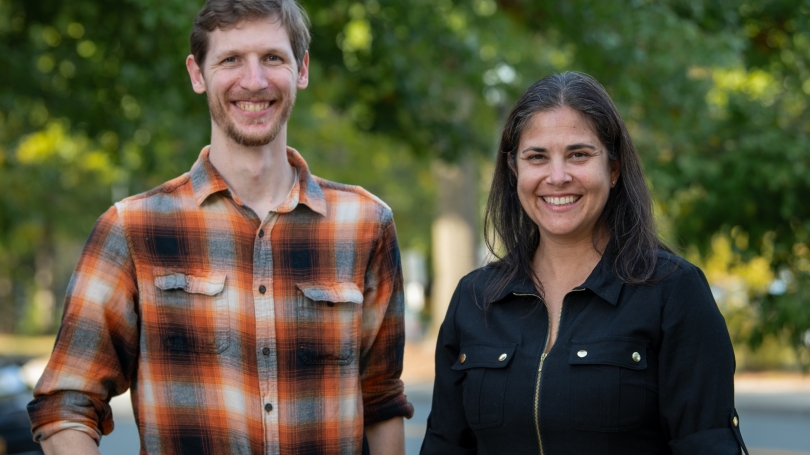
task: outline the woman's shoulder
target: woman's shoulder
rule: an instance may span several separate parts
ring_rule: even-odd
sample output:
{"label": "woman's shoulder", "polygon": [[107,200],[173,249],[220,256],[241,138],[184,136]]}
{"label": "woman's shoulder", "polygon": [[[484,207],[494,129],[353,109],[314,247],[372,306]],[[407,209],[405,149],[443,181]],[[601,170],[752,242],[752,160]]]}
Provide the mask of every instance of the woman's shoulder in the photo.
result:
{"label": "woman's shoulder", "polygon": [[473,270],[459,280],[456,291],[461,298],[473,296],[482,296],[486,293],[489,286],[494,282],[504,275],[504,271],[495,264],[490,263]]}
{"label": "woman's shoulder", "polygon": [[703,274],[699,267],[693,264],[684,258],[670,251],[663,249],[659,249],[657,253],[657,258],[654,275],[654,281],[678,281],[684,274],[693,275],[697,274],[702,276]]}

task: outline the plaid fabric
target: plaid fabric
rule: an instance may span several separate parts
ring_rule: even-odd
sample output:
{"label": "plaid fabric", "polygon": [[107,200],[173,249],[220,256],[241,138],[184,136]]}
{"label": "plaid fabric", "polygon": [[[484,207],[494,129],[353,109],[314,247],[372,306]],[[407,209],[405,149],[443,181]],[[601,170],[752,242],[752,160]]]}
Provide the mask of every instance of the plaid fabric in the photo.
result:
{"label": "plaid fabric", "polygon": [[413,408],[404,395],[400,378],[404,341],[401,267],[392,214],[387,206],[362,188],[329,182],[312,176],[298,152],[288,148],[288,159],[298,170],[298,179],[287,200],[262,221],[232,194],[209,161],[206,147],[191,171],[149,192],[122,200],[100,217],[89,238],[68,289],[64,317],[52,357],[28,408],[37,441],[69,427],[84,431],[97,440],[114,429],[109,399],[130,389],[144,454],[360,454],[364,426],[399,416],[411,417]]}

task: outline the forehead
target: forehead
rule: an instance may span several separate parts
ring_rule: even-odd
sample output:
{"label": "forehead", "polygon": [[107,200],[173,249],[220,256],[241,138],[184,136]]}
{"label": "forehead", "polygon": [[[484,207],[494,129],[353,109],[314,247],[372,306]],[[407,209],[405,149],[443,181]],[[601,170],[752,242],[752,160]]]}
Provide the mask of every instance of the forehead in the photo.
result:
{"label": "forehead", "polygon": [[574,109],[567,106],[563,106],[558,108],[536,112],[528,121],[524,130],[521,136],[521,141],[529,137],[549,137],[570,136],[589,137],[598,141],[598,137],[592,122],[589,118],[582,113]]}
{"label": "forehead", "polygon": [[235,25],[225,29],[217,28],[209,34],[209,49],[212,54],[234,52],[261,52],[269,49],[292,52],[289,35],[281,20],[274,16],[242,20]]}

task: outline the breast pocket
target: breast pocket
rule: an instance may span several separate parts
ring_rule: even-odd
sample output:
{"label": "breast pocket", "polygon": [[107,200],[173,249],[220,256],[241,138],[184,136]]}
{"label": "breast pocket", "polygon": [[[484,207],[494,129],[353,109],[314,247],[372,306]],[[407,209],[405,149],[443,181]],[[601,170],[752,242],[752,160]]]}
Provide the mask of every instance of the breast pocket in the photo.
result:
{"label": "breast pocket", "polygon": [[182,352],[213,353],[221,353],[227,349],[230,344],[230,321],[227,297],[225,290],[226,277],[225,273],[209,272],[196,272],[192,274],[174,271],[158,271],[154,279],[156,289],[157,308],[160,324],[161,340],[168,350]]}
{"label": "breast pocket", "polygon": [[497,427],[503,423],[505,394],[507,389],[510,371],[509,367],[517,345],[495,345],[469,344],[461,346],[459,357],[451,369],[466,372],[462,387],[463,405],[469,426],[473,429],[479,429]]}
{"label": "breast pocket", "polygon": [[644,341],[625,338],[609,338],[585,342],[572,342],[569,357],[571,368],[570,392],[569,396],[574,428],[583,430],[607,432],[627,431],[641,426],[644,420],[646,406],[656,401],[655,383],[648,383],[645,371],[647,367],[647,345]]}
{"label": "breast pocket", "polygon": [[359,288],[353,283],[331,283],[330,284],[302,283],[297,284],[299,292],[296,308],[296,325],[298,356],[304,362],[310,364],[328,364],[347,365],[353,363],[357,356],[363,295]]}

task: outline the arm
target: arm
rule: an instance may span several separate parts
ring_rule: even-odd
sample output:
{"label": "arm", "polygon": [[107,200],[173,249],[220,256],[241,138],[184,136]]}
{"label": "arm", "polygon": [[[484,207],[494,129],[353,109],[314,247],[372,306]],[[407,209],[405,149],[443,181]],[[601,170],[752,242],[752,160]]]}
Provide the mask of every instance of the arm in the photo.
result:
{"label": "arm", "polygon": [[46,439],[41,440],[41,447],[46,455],[101,455],[94,439],[86,433],[69,429],[55,433]]}
{"label": "arm", "polygon": [[465,376],[464,372],[451,369],[459,356],[459,339],[455,322],[455,315],[459,310],[461,295],[465,288],[460,282],[451,300],[446,317],[441,326],[438,337],[435,358],[435,378],[431,411],[428,418],[426,434],[421,449],[420,455],[471,455],[477,453],[477,441],[473,432],[468,426],[462,399],[462,383]]}
{"label": "arm", "polygon": [[741,448],[745,449],[738,427],[734,423],[735,416],[733,382],[735,366],[734,354],[725,322],[716,305],[705,277],[699,269],[687,264],[675,283],[662,311],[661,319],[662,339],[659,354],[659,404],[662,427],[670,440],[669,445],[675,455],[739,455]]}
{"label": "arm", "polygon": [[397,417],[365,427],[365,432],[371,455],[405,455],[404,434],[404,421],[402,417]]}
{"label": "arm", "polygon": [[113,428],[112,413],[109,403],[111,397],[122,393],[129,387],[137,356],[138,337],[136,308],[137,290],[134,267],[116,208],[110,208],[97,222],[90,236],[68,287],[63,319],[49,363],[34,391],[34,399],[28,406],[35,441],[46,440],[58,432],[69,429],[83,432],[97,443],[103,434],[108,434]]}
{"label": "arm", "polygon": [[[397,417],[410,418],[413,414],[413,408],[404,394],[404,386],[400,377],[402,370],[404,350],[404,303],[401,265],[395,229],[391,212],[386,210],[380,224],[381,232],[368,266],[365,278],[365,289],[363,305],[360,368],[360,381],[363,397],[364,424],[367,429],[380,422],[389,421]],[[405,443],[401,439],[386,441],[395,448]]]}

